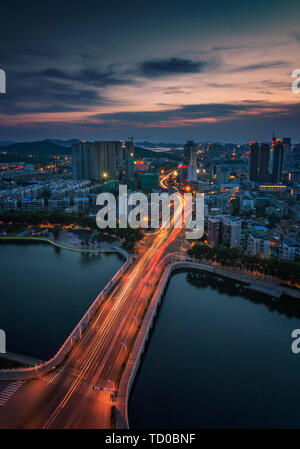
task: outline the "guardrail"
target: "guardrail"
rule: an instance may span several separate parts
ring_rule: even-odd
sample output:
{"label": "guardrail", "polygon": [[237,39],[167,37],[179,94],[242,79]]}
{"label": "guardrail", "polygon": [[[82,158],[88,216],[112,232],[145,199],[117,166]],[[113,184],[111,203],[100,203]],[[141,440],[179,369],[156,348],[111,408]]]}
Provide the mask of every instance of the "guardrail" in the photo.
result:
{"label": "guardrail", "polygon": [[119,247],[113,247],[113,250],[109,249],[89,249],[77,248],[69,247],[45,237],[28,237],[8,236],[4,237],[0,236],[0,241],[23,241],[42,242],[50,244],[55,247],[58,248],[71,251],[83,253],[90,253],[97,254],[114,252],[114,251],[118,252],[127,259],[128,255],[127,255],[126,251]]}
{"label": "guardrail", "polygon": [[171,253],[163,258],[161,262],[163,266],[163,272],[160,280],[151,301],[132,349],[126,364],[126,366],[121,379],[119,389],[119,397],[123,399],[123,410],[118,410],[121,412],[118,416],[117,424],[117,428],[129,428],[128,417],[128,400],[131,388],[138,370],[143,353],[152,327],[157,314],[157,310],[164,294],[170,277],[175,267],[184,261],[181,253]]}
{"label": "guardrail", "polygon": [[[229,271],[223,270],[218,267],[208,265],[200,262],[195,259],[189,257],[185,258],[180,257],[180,253],[173,253],[164,257],[162,261],[164,267],[163,272],[155,292],[152,298],[139,332],[128,359],[121,380],[119,388],[119,397],[123,399],[121,408],[119,411],[118,417],[117,428],[120,429],[129,428],[128,411],[128,401],[131,389],[138,369],[158,311],[158,308],[166,291],[169,280],[175,270],[182,269],[191,269],[202,270],[220,276],[229,277],[236,281],[236,274]],[[247,285],[250,290],[254,287],[249,276],[245,276],[239,275]],[[264,293],[273,296],[275,292],[264,290]],[[294,291],[290,289],[291,297]],[[287,287],[284,292],[287,294]]]}
{"label": "guardrail", "polygon": [[14,378],[27,378],[34,377],[39,374],[44,374],[49,371],[54,369],[59,365],[60,365],[70,351],[77,340],[81,338],[84,325],[88,323],[101,304],[105,296],[109,293],[119,280],[123,274],[132,263],[133,258],[127,254],[124,250],[118,247],[113,247],[113,250],[126,258],[126,262],[122,266],[99,294],[87,311],[75,327],[74,329],[54,356],[49,360],[37,366],[26,368],[4,369],[0,370],[0,380],[7,378],[13,379]]}

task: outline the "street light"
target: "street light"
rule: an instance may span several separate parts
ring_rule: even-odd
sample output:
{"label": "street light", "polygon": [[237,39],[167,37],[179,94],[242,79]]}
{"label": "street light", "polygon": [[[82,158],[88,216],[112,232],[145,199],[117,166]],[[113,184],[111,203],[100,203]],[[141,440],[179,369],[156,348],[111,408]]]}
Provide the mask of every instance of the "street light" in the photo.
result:
{"label": "street light", "polygon": [[107,381],[110,382],[111,382],[113,386],[112,385],[113,392],[115,390],[114,385],[114,381],[110,380]]}

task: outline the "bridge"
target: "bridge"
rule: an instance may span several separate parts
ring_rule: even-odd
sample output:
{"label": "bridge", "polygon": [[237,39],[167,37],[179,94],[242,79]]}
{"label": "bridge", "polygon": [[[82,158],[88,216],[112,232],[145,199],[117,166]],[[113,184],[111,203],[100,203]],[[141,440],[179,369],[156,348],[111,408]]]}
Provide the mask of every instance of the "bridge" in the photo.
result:
{"label": "bridge", "polygon": [[[26,369],[1,371],[0,376],[0,383],[8,389],[7,395],[10,391],[14,391],[13,396],[0,409],[0,428],[98,428],[127,427],[127,395],[119,388],[128,374],[129,359],[135,348],[137,338],[141,338],[144,332],[147,314],[151,311],[153,295],[159,290],[159,283],[163,274],[168,255],[182,248],[184,230],[173,226],[181,218],[181,210],[175,210],[172,219],[172,227],[168,228],[161,227],[157,232],[145,236],[144,241],[139,245],[137,257],[128,259],[106,288],[96,299],[57,354],[50,360],[38,366]],[[16,390],[10,384],[17,382]]]}

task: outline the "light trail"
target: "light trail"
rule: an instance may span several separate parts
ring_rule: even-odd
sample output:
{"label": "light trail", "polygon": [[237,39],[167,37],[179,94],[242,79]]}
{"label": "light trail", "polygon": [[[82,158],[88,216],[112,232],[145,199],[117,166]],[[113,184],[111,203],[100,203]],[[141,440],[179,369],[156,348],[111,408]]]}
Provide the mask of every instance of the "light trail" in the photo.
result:
{"label": "light trail", "polygon": [[[101,355],[112,343],[115,337],[122,336],[123,342],[135,333],[138,325],[135,321],[136,317],[144,312],[146,305],[141,301],[136,299],[139,295],[148,297],[148,302],[152,296],[153,290],[152,286],[154,280],[159,279],[159,274],[162,270],[162,256],[170,245],[176,238],[182,229],[176,226],[182,219],[182,212],[184,208],[184,198],[181,193],[181,207],[174,210],[170,229],[163,226],[167,223],[162,223],[150,247],[132,269],[125,273],[120,284],[118,283],[108,297],[96,316],[93,320],[90,328],[83,336],[72,352],[57,376],[63,376],[65,370],[75,362],[77,367],[81,363],[80,372],[43,426],[43,428],[50,428],[76,392],[78,387],[87,374],[94,376],[96,370],[101,369],[102,373],[105,369],[105,363],[101,365]],[[114,367],[118,369],[117,361],[121,353],[119,348],[115,357]],[[164,183],[171,176],[172,172],[164,177]],[[98,323],[103,319],[101,326],[97,329]],[[126,326],[121,324],[130,323],[126,331]]]}

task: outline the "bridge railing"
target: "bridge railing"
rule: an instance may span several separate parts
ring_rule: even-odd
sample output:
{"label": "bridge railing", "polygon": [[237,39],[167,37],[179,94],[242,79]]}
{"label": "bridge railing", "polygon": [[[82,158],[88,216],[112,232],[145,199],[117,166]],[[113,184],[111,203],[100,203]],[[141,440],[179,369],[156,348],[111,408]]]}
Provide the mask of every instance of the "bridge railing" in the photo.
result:
{"label": "bridge railing", "polygon": [[99,294],[65,341],[54,356],[49,360],[35,367],[8,369],[4,369],[0,370],[0,379],[11,373],[19,374],[25,377],[29,374],[35,375],[39,374],[43,374],[57,367],[65,358],[75,342],[82,337],[82,332],[85,327],[101,304],[105,296],[109,293],[119,280],[123,274],[132,263],[133,257],[128,255],[127,252],[118,247],[113,247],[114,251],[117,252],[127,259],[126,261],[122,266]]}

